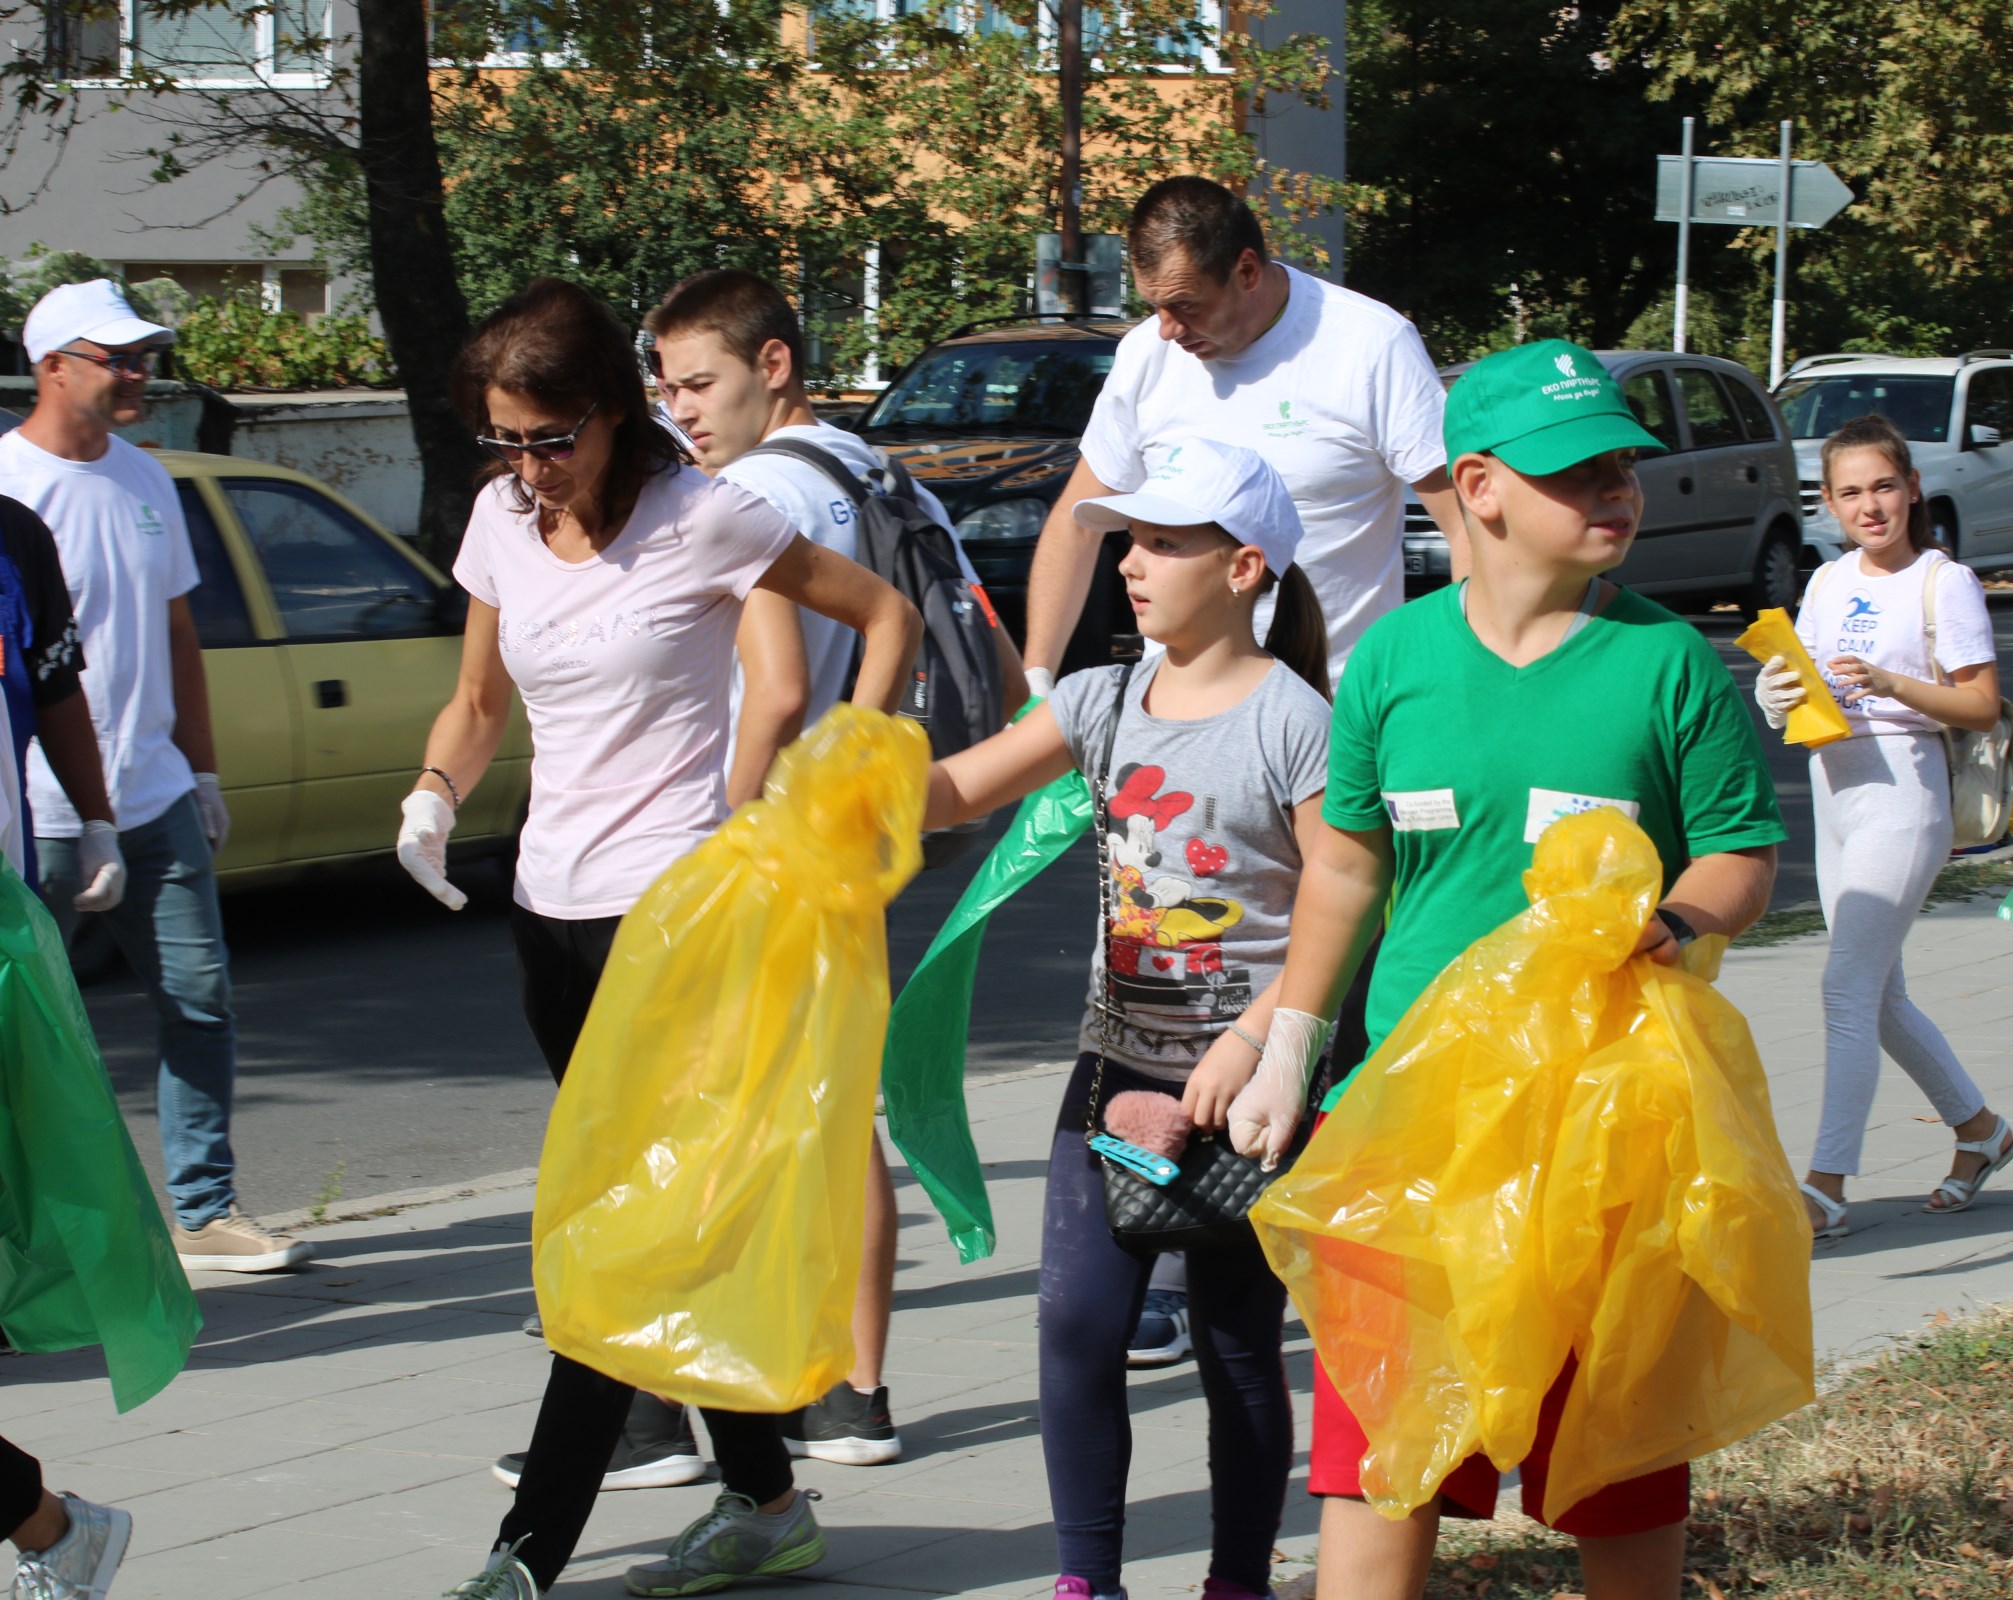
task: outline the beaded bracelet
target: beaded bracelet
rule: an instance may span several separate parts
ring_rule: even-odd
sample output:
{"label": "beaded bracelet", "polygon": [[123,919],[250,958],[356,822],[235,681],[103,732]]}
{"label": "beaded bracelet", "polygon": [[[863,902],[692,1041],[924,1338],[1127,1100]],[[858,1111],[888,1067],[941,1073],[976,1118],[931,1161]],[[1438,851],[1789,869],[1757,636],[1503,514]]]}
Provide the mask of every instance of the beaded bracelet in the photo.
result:
{"label": "beaded bracelet", "polygon": [[448,790],[454,808],[457,812],[463,800],[457,786],[448,773],[436,766],[426,765],[421,768],[421,775],[431,774],[439,778]]}

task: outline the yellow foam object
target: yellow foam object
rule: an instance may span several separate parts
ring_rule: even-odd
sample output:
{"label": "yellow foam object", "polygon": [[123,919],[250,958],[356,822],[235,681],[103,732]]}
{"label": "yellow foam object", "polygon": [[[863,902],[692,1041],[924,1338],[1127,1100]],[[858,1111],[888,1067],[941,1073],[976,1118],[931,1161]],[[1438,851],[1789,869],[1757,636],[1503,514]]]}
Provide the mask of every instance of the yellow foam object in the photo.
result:
{"label": "yellow foam object", "polygon": [[1805,692],[1805,701],[1789,711],[1783,732],[1785,743],[1801,744],[1814,749],[1850,737],[1850,727],[1833,694],[1797,635],[1788,614],[1779,607],[1760,611],[1755,620],[1738,638],[1736,644],[1761,664],[1780,654],[1787,665],[1795,670]]}
{"label": "yellow foam object", "polygon": [[662,874],[624,919],[549,1120],[533,1216],[534,1279],[546,1338],[556,1350],[606,1375],[676,1400],[742,1411],[787,1411],[813,1401],[846,1376],[852,1361],[850,1319],[860,1267],[869,1145],[889,1002],[884,908],[920,867],[919,833],[930,755],[927,736],[916,723],[841,704],[781,755],[764,799],[742,807],[714,836]]}
{"label": "yellow foam object", "polygon": [[1480,1450],[1505,1471],[1529,1454],[1544,1397],[1574,1353],[1579,1362],[1563,1412],[1543,1510],[1552,1519],[1603,1486],[1707,1454],[1806,1404],[1813,1396],[1808,1221],[1773,1121],[1765,1077],[1743,1017],[1710,986],[1725,941],[1702,938],[1675,969],[1630,954],[1661,892],[1661,868],[1651,839],[1615,809],[1605,808],[1555,821],[1539,839],[1525,882],[1532,906],[1452,961],[1362,1069],[1292,1169],[1252,1211],[1262,1243],[1314,1337],[1320,1360],[1366,1430],[1365,1497],[1394,1519],[1427,1502],[1458,1463]]}

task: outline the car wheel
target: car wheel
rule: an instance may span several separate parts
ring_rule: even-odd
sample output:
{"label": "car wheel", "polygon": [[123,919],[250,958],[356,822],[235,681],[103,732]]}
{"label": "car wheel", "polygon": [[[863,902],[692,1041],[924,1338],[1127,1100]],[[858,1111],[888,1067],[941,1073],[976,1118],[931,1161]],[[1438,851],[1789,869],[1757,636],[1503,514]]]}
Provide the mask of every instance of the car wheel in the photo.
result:
{"label": "car wheel", "polygon": [[1773,608],[1790,609],[1796,605],[1801,589],[1797,542],[1779,527],[1771,530],[1764,541],[1748,593],[1740,603],[1742,613],[1750,622],[1763,610]]}
{"label": "car wheel", "polygon": [[1931,502],[1929,510],[1929,518],[1932,542],[1943,548],[1953,559],[1959,557],[1959,531],[1954,508],[1946,501]]}
{"label": "car wheel", "polygon": [[124,959],[104,917],[86,914],[79,918],[69,940],[68,953],[73,975],[79,986],[89,986],[113,976],[120,968]]}

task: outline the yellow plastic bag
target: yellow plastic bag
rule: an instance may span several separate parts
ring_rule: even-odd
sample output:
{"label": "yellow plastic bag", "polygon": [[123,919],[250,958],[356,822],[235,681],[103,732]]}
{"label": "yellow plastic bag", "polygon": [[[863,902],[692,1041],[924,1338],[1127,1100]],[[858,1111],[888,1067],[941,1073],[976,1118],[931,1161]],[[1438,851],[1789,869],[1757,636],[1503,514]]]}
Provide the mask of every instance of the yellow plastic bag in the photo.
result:
{"label": "yellow plastic bag", "polygon": [[1699,940],[1684,971],[1629,955],[1660,894],[1661,870],[1652,841],[1620,812],[1605,808],[1555,821],[1539,839],[1525,882],[1532,908],[1469,947],[1414,1004],[1314,1136],[1296,1166],[1252,1210],[1262,1243],[1314,1337],[1320,1359],[1369,1437],[1362,1486],[1373,1505],[1393,1518],[1427,1502],[1460,1461],[1480,1450],[1505,1471],[1529,1454],[1542,1401],[1573,1353],[1580,1360],[1562,1415],[1544,1510],[1553,1519],[1602,1486],[1710,1453],[1807,1402],[1813,1396],[1808,1222],[1772,1120],[1767,1086],[1743,1017],[1710,986],[1724,940]]}
{"label": "yellow plastic bag", "polygon": [[889,1003],[884,908],[920,866],[919,832],[930,750],[917,724],[841,704],[780,757],[765,799],[744,807],[712,838],[667,871],[625,917],[549,1121],[533,1217],[534,1279],[546,1338],[557,1351],[622,1381],[680,1401],[753,1412],[788,1412],[825,1394],[851,1367],[850,1317],[860,1266],[869,1141]]}
{"label": "yellow plastic bag", "polygon": [[1785,743],[1798,743],[1814,749],[1850,737],[1850,725],[1783,608],[1760,610],[1755,620],[1737,639],[1737,645],[1762,664],[1777,654],[1795,671],[1805,692],[1805,701],[1789,711],[1783,732]]}

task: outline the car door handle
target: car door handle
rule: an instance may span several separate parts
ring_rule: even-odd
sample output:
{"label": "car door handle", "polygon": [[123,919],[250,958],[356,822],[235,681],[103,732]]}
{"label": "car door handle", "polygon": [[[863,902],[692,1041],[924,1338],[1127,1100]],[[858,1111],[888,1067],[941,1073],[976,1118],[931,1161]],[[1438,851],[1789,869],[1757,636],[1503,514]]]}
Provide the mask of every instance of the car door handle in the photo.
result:
{"label": "car door handle", "polygon": [[1682,476],[1678,481],[1679,492],[1688,494],[1693,492],[1693,479],[1689,476]]}
{"label": "car door handle", "polygon": [[1745,468],[1745,477],[1747,482],[1751,484],[1757,483],[1759,478],[1758,468],[1751,464]]}
{"label": "car door handle", "polygon": [[346,682],[342,680],[320,680],[313,685],[317,708],[327,709],[344,707],[349,703]]}

